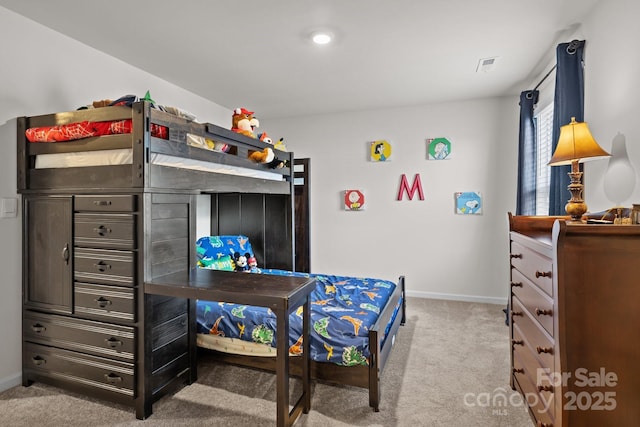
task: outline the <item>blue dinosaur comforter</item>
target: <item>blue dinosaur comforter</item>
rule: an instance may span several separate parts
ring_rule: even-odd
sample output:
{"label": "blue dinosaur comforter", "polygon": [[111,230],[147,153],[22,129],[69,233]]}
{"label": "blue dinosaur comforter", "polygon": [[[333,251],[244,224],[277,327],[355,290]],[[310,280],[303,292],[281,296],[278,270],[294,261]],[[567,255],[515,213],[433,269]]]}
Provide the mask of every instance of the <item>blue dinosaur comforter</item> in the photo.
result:
{"label": "blue dinosaur comforter", "polygon": [[[300,273],[281,270],[268,270],[264,269],[259,272],[263,274],[288,275],[316,278],[316,288],[310,295],[311,313],[310,354],[313,361],[328,362],[349,366],[368,363],[369,353],[368,333],[395,288],[396,284],[387,280],[329,275]],[[201,334],[213,334],[276,347],[276,315],[268,308],[209,301],[198,301],[196,306],[197,332]],[[290,333],[289,338],[290,354],[301,353],[302,319],[302,309],[300,308],[290,315]],[[396,314],[402,302],[395,308]]]}

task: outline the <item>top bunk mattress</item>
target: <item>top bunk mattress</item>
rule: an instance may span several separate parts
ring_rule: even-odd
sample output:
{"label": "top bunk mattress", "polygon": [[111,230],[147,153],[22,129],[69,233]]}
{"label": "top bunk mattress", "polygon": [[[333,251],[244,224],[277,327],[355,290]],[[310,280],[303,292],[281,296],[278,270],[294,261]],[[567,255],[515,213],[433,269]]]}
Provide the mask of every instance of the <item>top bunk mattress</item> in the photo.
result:
{"label": "top bunk mattress", "polygon": [[[133,164],[133,151],[129,149],[114,149],[80,152],[44,154],[36,156],[35,169],[59,168],[105,166]],[[157,166],[162,166],[216,173],[279,181],[285,180],[283,175],[273,172],[252,169],[229,165],[213,163],[199,160],[156,153],[152,153],[150,157],[150,163]]]}

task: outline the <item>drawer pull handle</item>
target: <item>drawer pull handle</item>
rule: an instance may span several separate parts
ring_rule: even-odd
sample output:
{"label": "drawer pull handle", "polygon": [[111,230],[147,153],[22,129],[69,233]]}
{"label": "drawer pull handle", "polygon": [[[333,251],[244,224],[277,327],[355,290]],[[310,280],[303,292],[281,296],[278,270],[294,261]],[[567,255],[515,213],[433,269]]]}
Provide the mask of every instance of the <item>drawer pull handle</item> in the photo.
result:
{"label": "drawer pull handle", "polygon": [[537,387],[539,392],[548,391],[553,391],[553,386],[551,385],[542,385]]}
{"label": "drawer pull handle", "polygon": [[550,309],[542,309],[536,308],[535,311],[536,315],[539,316],[546,315],[551,316],[552,314],[552,310]]}
{"label": "drawer pull handle", "polygon": [[537,346],[536,349],[537,353],[540,354],[545,353],[552,354],[553,352],[553,348],[551,347],[543,347]]}
{"label": "drawer pull handle", "polygon": [[522,254],[510,254],[510,258],[513,259],[522,259]]}
{"label": "drawer pull handle", "polygon": [[524,341],[522,340],[517,340],[513,339],[512,342],[512,346],[515,347],[516,345],[520,345],[522,346],[524,345]]}
{"label": "drawer pull handle", "polygon": [[105,379],[105,381],[111,384],[117,384],[122,382],[123,381],[122,377],[119,376],[113,373],[109,373],[104,375]]}
{"label": "drawer pull handle", "polygon": [[46,359],[45,359],[38,355],[37,355],[33,357],[32,356],[32,360],[35,365],[38,366],[46,364]]}
{"label": "drawer pull handle", "polygon": [[112,304],[112,301],[109,300],[103,297],[100,297],[94,300],[97,304],[98,304],[100,308],[104,308]]}
{"label": "drawer pull handle", "polygon": [[93,203],[94,205],[99,206],[109,206],[111,205],[111,201],[105,200],[95,200]]}
{"label": "drawer pull handle", "polygon": [[94,264],[94,266],[98,271],[103,272],[104,272],[111,269],[111,265],[106,263],[102,261],[97,262],[99,263]]}
{"label": "drawer pull handle", "polygon": [[46,327],[38,323],[31,325],[32,330],[36,333],[40,333],[46,331]]}
{"label": "drawer pull handle", "polygon": [[513,373],[516,374],[524,374],[524,369],[520,368],[513,368]]}
{"label": "drawer pull handle", "polygon": [[109,337],[111,338],[105,339],[105,341],[110,348],[115,349],[116,347],[120,347],[123,345],[123,341],[117,339],[113,337]]}
{"label": "drawer pull handle", "polygon": [[511,282],[511,287],[518,287],[522,288],[523,287],[523,283],[521,282]]}
{"label": "drawer pull handle", "polygon": [[536,271],[535,273],[535,277],[537,278],[542,277],[552,277],[552,273],[551,271],[545,272]]}
{"label": "drawer pull handle", "polygon": [[105,225],[100,225],[100,226],[96,228],[95,227],[93,231],[97,233],[98,235],[103,236],[107,235],[107,234],[111,233],[112,230],[110,228],[103,226]]}
{"label": "drawer pull handle", "polygon": [[68,265],[70,257],[69,254],[69,245],[67,242],[63,248],[61,255],[66,264]]}
{"label": "drawer pull handle", "polygon": [[519,316],[523,316],[523,312],[519,311],[511,311],[511,316],[514,317]]}

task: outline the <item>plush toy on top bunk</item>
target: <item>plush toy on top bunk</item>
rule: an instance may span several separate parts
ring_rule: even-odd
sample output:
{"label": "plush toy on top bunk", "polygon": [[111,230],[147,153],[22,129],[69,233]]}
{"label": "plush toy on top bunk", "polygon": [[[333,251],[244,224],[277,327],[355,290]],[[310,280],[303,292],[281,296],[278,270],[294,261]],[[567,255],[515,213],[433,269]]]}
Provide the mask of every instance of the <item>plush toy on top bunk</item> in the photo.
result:
{"label": "plush toy on top bunk", "polygon": [[[258,138],[254,132],[255,128],[259,127],[259,121],[252,115],[255,113],[244,108],[237,108],[233,111],[232,120],[232,131],[253,138]],[[262,151],[249,150],[249,158],[256,163],[268,163],[272,161],[275,156],[272,149],[266,146]]]}
{"label": "plush toy on top bunk", "polygon": [[253,116],[254,112],[247,110],[244,108],[237,108],[233,111],[232,120],[232,126],[231,130],[237,133],[239,133],[252,138],[256,138],[254,131],[255,128],[259,127],[259,121]]}
{"label": "plush toy on top bunk", "polygon": [[[275,144],[272,139],[268,136],[266,132],[262,133],[258,134],[258,139],[261,141],[274,146],[275,149],[282,151],[286,151],[286,148],[283,142],[283,137]],[[269,163],[268,161],[268,166],[273,169],[277,168],[281,168],[286,166],[285,162],[277,158],[274,152],[274,157]]]}
{"label": "plush toy on top bunk", "polygon": [[[236,108],[233,113],[232,120],[232,126],[231,130],[249,137],[256,138],[265,143],[269,144],[282,151],[287,151],[282,139],[274,145],[273,141],[265,132],[258,135],[254,133],[255,129],[259,127],[259,121],[253,116],[254,112],[241,108]],[[266,164],[272,169],[286,166],[284,161],[279,160],[271,147],[265,147],[262,151],[252,150],[249,151],[249,159],[257,163]]]}

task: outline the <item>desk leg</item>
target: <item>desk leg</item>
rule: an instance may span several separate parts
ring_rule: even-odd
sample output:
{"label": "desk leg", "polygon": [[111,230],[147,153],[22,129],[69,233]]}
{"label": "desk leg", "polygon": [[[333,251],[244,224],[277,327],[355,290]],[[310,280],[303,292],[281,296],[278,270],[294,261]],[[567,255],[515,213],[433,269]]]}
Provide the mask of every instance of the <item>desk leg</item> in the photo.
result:
{"label": "desk leg", "polygon": [[277,415],[277,427],[284,427],[290,425],[289,420],[289,354],[288,347],[289,339],[288,335],[289,327],[289,317],[286,310],[278,310],[276,314],[277,316],[277,356],[276,361]]}
{"label": "desk leg", "polygon": [[310,299],[308,295],[304,302],[303,313],[303,373],[302,371],[303,379],[303,392],[304,394],[303,413],[309,413],[311,405],[310,378]]}
{"label": "desk leg", "polygon": [[196,299],[187,299],[188,309],[188,340],[189,362],[189,375],[187,379],[187,384],[194,384],[197,380],[197,356],[198,352],[197,343],[197,331],[196,308]]}

